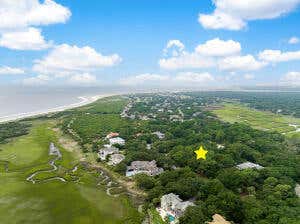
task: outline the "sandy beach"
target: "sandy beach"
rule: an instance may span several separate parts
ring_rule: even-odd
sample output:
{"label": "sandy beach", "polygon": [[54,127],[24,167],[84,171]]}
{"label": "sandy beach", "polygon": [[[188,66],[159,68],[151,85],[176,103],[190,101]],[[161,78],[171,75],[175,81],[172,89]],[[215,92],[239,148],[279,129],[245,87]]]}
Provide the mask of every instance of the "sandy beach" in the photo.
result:
{"label": "sandy beach", "polygon": [[59,112],[70,109],[86,105],[94,102],[102,98],[112,96],[117,94],[101,94],[103,95],[87,96],[80,96],[77,98],[81,101],[74,103],[68,105],[60,106],[53,108],[45,110],[36,111],[25,113],[14,114],[0,117],[0,123],[8,122],[11,121],[18,120],[31,117],[49,114],[52,113]]}

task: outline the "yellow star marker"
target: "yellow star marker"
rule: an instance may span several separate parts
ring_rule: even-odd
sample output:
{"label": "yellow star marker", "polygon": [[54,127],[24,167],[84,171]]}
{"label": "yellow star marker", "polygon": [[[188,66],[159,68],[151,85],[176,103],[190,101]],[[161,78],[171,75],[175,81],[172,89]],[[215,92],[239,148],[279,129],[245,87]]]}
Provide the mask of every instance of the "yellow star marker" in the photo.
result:
{"label": "yellow star marker", "polygon": [[193,152],[195,152],[197,156],[197,160],[202,159],[206,160],[206,155],[208,151],[203,148],[203,146],[202,146],[197,150]]}

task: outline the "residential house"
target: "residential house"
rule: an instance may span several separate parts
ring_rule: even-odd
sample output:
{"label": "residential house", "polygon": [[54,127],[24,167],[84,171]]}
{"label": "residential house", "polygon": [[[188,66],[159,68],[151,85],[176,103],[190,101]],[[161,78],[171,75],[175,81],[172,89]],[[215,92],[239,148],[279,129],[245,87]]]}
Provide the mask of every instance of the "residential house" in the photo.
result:
{"label": "residential house", "polygon": [[265,167],[258,165],[260,164],[256,164],[251,162],[247,162],[240,164],[236,166],[239,170],[250,169],[259,169],[257,170],[262,169]]}
{"label": "residential house", "polygon": [[218,214],[214,214],[216,215],[213,215],[213,220],[212,222],[208,222],[208,224],[231,224],[231,223],[225,220],[225,218]]}
{"label": "residential house", "polygon": [[168,219],[169,223],[173,224],[178,223],[178,219],[183,215],[186,209],[190,206],[194,206],[194,203],[190,201],[181,201],[183,200],[179,198],[179,196],[172,193],[165,195],[162,196],[161,201],[161,206],[156,210],[160,213],[161,217],[165,220]]}
{"label": "residential house", "polygon": [[154,136],[155,135],[160,139],[161,139],[165,138],[165,134],[162,133],[158,131],[157,132],[153,132]]}
{"label": "residential house", "polygon": [[226,147],[224,145],[218,144],[217,143],[217,148],[220,149],[224,149]]}
{"label": "residential house", "polygon": [[124,160],[125,158],[126,157],[122,154],[112,154],[109,159],[108,165],[110,165],[114,166],[118,164]]}
{"label": "residential house", "polygon": [[113,146],[109,147],[106,147],[99,150],[98,155],[99,157],[102,161],[106,160],[107,156],[110,155],[115,154],[113,153],[118,153],[119,151],[119,149],[115,147],[111,147]]}
{"label": "residential house", "polygon": [[133,161],[130,166],[127,166],[126,176],[129,177],[140,173],[144,173],[150,176],[153,176],[158,175],[163,172],[163,168],[161,168],[157,167],[156,162],[156,161],[152,160],[154,161]]}
{"label": "residential house", "polygon": [[114,138],[119,136],[119,133],[113,132],[109,133],[106,137],[106,139]]}
{"label": "residential house", "polygon": [[116,138],[111,138],[109,139],[110,145],[115,145],[116,144],[121,145],[125,145],[125,140],[119,137],[114,137]]}

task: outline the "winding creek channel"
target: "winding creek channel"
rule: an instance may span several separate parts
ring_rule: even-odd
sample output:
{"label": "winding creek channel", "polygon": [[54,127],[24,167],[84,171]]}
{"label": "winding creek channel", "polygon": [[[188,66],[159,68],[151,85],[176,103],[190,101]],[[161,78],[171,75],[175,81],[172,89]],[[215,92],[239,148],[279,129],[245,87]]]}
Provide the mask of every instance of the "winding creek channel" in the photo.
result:
{"label": "winding creek channel", "polygon": [[57,170],[58,170],[58,168],[55,163],[58,160],[62,158],[62,154],[60,153],[59,149],[55,147],[53,143],[50,143],[49,151],[49,155],[52,155],[57,156],[54,159],[50,160],[50,162],[49,163],[52,168],[52,169],[40,171],[37,171],[30,175],[26,180],[31,182],[34,184],[38,182],[47,182],[53,180],[59,180],[63,182],[65,182],[67,181],[63,178],[59,177],[55,177],[49,178],[41,181],[37,181],[33,178],[38,174],[43,173],[48,173],[53,172]]}

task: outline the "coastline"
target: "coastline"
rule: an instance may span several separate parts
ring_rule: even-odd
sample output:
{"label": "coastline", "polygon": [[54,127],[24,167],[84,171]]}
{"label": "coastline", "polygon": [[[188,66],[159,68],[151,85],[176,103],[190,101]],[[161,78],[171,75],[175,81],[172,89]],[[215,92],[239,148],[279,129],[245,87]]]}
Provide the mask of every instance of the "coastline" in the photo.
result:
{"label": "coastline", "polygon": [[10,122],[27,118],[38,116],[45,115],[53,113],[65,111],[66,110],[75,108],[87,105],[92,103],[102,98],[113,96],[118,94],[100,94],[102,95],[88,96],[79,96],[76,98],[80,99],[80,102],[74,103],[68,105],[60,106],[48,109],[37,111],[22,113],[5,116],[0,117],[0,123],[3,123]]}

